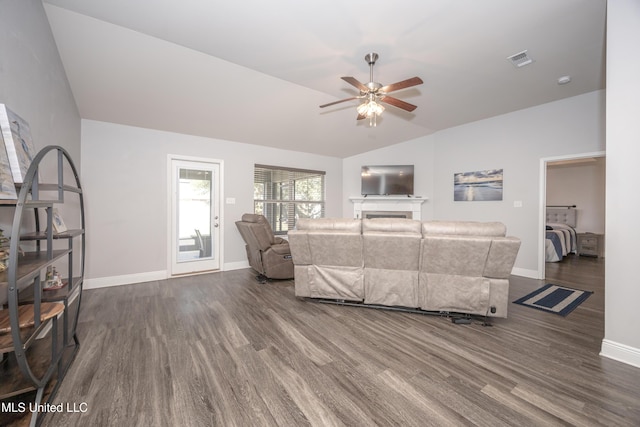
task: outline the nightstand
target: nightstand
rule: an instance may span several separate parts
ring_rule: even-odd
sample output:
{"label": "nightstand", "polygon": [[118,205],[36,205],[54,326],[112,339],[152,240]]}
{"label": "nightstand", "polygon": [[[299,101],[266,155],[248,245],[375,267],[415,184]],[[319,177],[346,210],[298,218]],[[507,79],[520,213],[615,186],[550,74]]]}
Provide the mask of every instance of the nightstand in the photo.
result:
{"label": "nightstand", "polygon": [[603,238],[603,234],[589,233],[577,233],[578,254],[581,256],[597,257],[601,256],[602,250]]}

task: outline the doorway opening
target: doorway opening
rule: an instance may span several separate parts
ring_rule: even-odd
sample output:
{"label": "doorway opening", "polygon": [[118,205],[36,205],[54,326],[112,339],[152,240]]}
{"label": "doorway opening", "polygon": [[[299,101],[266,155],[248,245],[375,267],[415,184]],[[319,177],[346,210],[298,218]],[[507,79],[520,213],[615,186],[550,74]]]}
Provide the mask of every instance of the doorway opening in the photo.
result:
{"label": "doorway opening", "polygon": [[605,213],[604,199],[605,183],[605,152],[603,151],[545,158],[541,159],[541,172],[539,226],[539,242],[538,279],[545,279],[547,274],[546,269],[547,265],[546,216],[546,209],[548,205],[559,206],[574,206],[577,214],[576,232],[581,233],[595,233],[604,235]]}

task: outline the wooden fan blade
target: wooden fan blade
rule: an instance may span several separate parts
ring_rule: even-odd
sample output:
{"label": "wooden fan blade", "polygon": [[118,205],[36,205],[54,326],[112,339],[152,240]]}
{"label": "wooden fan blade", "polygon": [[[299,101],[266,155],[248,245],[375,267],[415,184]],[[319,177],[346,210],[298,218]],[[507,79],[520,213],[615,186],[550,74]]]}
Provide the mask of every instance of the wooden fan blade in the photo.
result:
{"label": "wooden fan blade", "polygon": [[358,99],[358,97],[352,97],[348,98],[340,100],[322,105],[320,105],[320,108],[322,108],[330,106],[344,102],[356,99]]}
{"label": "wooden fan blade", "polygon": [[416,109],[418,107],[417,106],[406,102],[396,98],[388,96],[380,97],[380,101],[402,109],[410,112]]}
{"label": "wooden fan blade", "polygon": [[369,88],[363,84],[353,77],[342,77],[340,78],[353,86],[357,88],[362,92],[366,92],[365,93],[369,91]]}
{"label": "wooden fan blade", "polygon": [[418,77],[414,77],[409,79],[388,85],[383,87],[378,90],[381,92],[388,93],[402,89],[418,85],[423,83],[422,79]]}
{"label": "wooden fan blade", "polygon": [[357,119],[358,120],[362,120],[366,118],[366,115],[358,114]]}

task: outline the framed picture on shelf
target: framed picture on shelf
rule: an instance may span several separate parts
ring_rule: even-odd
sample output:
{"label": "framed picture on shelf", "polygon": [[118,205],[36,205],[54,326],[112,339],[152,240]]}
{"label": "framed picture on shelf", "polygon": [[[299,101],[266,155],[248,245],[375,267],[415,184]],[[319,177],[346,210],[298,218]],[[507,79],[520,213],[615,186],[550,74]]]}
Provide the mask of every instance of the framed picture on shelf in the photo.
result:
{"label": "framed picture on shelf", "polygon": [[55,207],[52,212],[52,220],[53,228],[56,234],[61,233],[67,231],[67,228],[59,212]]}
{"label": "framed picture on shelf", "polygon": [[8,108],[4,104],[0,104],[0,128],[14,183],[23,183],[28,169],[36,153],[32,139],[30,128],[27,122]]}
{"label": "framed picture on shelf", "polygon": [[7,200],[17,200],[17,194],[6,150],[4,146],[4,139],[0,133],[0,199]]}

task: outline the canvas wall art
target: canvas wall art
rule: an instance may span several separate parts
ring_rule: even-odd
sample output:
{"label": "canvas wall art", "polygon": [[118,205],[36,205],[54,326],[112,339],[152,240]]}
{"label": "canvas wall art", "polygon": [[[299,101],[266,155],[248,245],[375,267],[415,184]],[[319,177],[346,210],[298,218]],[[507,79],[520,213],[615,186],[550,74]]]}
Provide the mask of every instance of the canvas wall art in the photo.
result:
{"label": "canvas wall art", "polygon": [[0,133],[0,199],[5,200],[17,200],[17,194],[6,150],[4,147],[4,139]]}
{"label": "canvas wall art", "polygon": [[503,169],[488,170],[458,173],[454,173],[454,201],[499,201],[503,200]]}
{"label": "canvas wall art", "polygon": [[32,161],[36,154],[29,126],[27,122],[4,105],[0,103],[0,128],[14,183],[20,183],[24,182],[27,171]]}

